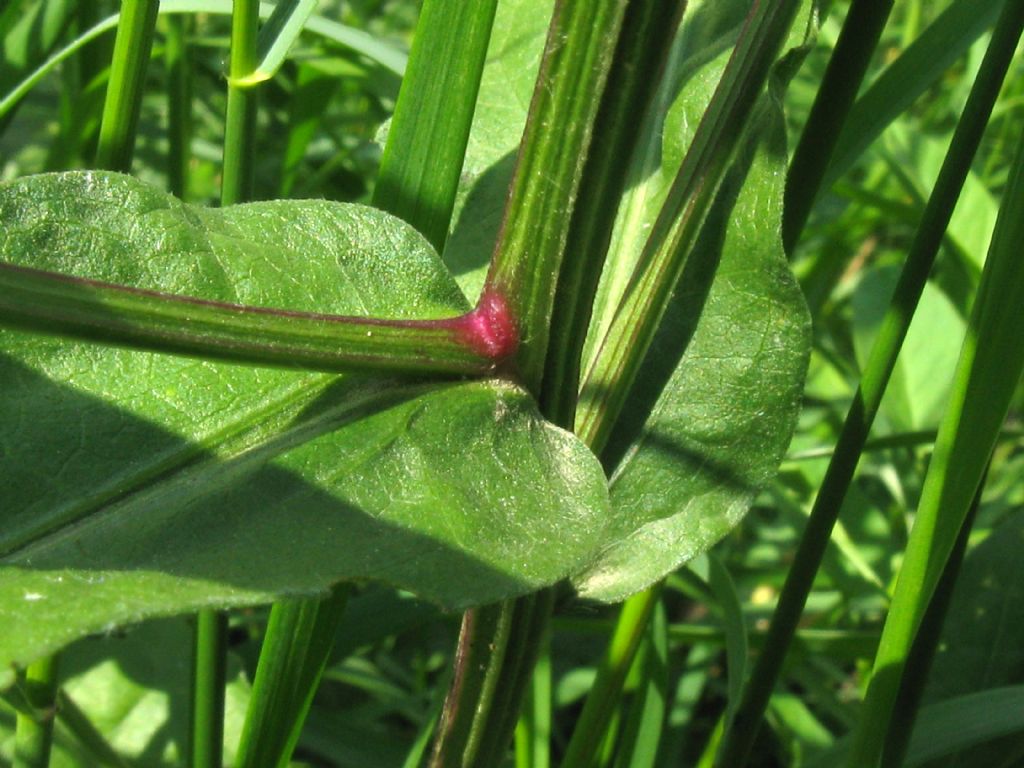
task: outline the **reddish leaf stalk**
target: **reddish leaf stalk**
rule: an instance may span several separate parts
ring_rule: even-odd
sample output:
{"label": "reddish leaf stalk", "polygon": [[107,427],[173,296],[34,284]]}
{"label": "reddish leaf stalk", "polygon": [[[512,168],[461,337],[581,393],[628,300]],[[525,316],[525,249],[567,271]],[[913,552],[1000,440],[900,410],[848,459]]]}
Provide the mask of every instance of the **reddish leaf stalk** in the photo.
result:
{"label": "reddish leaf stalk", "polygon": [[0,325],[90,339],[138,349],[183,353],[198,357],[327,371],[344,371],[352,368],[421,374],[487,375],[507,366],[518,349],[519,334],[505,297],[494,291],[485,291],[475,309],[456,317],[426,320],[371,318],[242,305],[133,287],[9,264],[0,264]]}

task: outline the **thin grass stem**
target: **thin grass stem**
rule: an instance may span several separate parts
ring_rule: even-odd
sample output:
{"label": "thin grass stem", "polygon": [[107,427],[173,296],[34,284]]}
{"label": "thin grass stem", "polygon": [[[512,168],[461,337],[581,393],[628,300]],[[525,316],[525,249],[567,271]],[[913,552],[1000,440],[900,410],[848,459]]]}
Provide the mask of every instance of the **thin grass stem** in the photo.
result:
{"label": "thin grass stem", "polygon": [[628,599],[623,605],[614,631],[598,668],[597,677],[574,729],[560,768],[585,768],[590,765],[600,747],[612,716],[617,707],[626,678],[661,594],[663,582],[659,583]]}
{"label": "thin grass stem", "polygon": [[196,615],[193,650],[193,672],[189,738],[189,768],[220,768],[222,763],[224,719],[224,695],[226,676],[228,622],[226,613],[207,608]]}
{"label": "thin grass stem", "polygon": [[96,158],[96,167],[125,172],[130,171],[148,64],[151,53],[159,4],[159,0],[122,0],[121,9],[99,135]]}

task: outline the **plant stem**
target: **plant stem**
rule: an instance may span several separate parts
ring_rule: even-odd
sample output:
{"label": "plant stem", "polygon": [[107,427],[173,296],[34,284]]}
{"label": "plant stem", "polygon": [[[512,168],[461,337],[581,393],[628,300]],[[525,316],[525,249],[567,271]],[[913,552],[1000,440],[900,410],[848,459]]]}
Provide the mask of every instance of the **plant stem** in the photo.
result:
{"label": "plant stem", "polygon": [[478,0],[468,3],[452,3],[447,0],[426,0],[420,13],[409,61],[392,121],[373,198],[375,206],[391,212],[416,226],[440,254],[447,237],[495,12],[498,0]]}
{"label": "plant stem", "polygon": [[344,584],[334,589],[329,596],[322,599],[301,598],[277,602],[272,607],[260,654],[251,697],[244,725],[236,765],[254,768],[287,765],[293,752],[335,640],[347,599],[348,587]]}
{"label": "plant stem", "polygon": [[5,325],[148,350],[274,366],[339,372],[356,369],[386,370],[414,374],[487,374],[513,353],[517,341],[502,302],[485,296],[475,310],[454,318],[421,321],[389,320],[328,315],[236,305],[145,290],[0,263],[0,322]]}
{"label": "plant stem", "polygon": [[225,128],[221,196],[221,205],[231,205],[252,199],[254,181],[255,135],[257,111],[257,88],[239,85],[255,70],[257,62],[257,35],[259,23],[259,0],[234,0],[233,4],[226,121]]}
{"label": "plant stem", "polygon": [[493,697],[508,639],[515,601],[506,601],[469,610],[464,614],[455,658],[453,679],[445,703],[432,756],[429,764],[431,768],[453,768],[457,766],[474,766],[471,761],[480,738],[480,730],[474,728],[478,721],[486,719],[486,711],[493,702]]}
{"label": "plant stem", "polygon": [[795,0],[772,2],[757,1],[750,12],[725,71],[704,114],[605,336],[599,341],[593,363],[585,376],[577,432],[597,453],[603,449],[653,339],[707,213],[740,140],[756,101],[761,95],[776,56],[788,32],[800,3]]}
{"label": "plant stem", "polygon": [[49,764],[56,707],[58,679],[59,655],[54,654],[43,658],[29,665],[25,671],[19,675],[19,684],[23,689],[26,701],[30,708],[28,712],[19,710],[16,716],[13,768],[45,768]]}
{"label": "plant stem", "polygon": [[627,0],[608,0],[598,3],[563,0],[557,1],[501,227],[484,290],[506,298],[523,340],[517,359],[524,383],[533,393],[539,392],[544,370],[556,288],[583,169],[606,79],[612,61]]}
{"label": "plant stem", "polygon": [[168,134],[169,144],[167,160],[168,187],[170,192],[180,199],[186,199],[188,184],[188,171],[191,158],[190,151],[192,132],[192,77],[188,43],[188,36],[191,26],[190,17],[169,16],[166,21],[166,42],[165,61],[168,83]]}
{"label": "plant stem", "polygon": [[894,0],[852,0],[839,37],[790,163],[786,186],[782,231],[783,246],[787,254],[792,254],[819,191],[843,125],[848,115],[894,4]]}
{"label": "plant stem", "polygon": [[[244,89],[238,84],[256,68],[256,43],[259,21],[259,0],[233,0],[230,53],[221,186],[221,205],[225,206],[250,200],[253,189],[257,106],[255,89]],[[227,614],[210,609],[198,612],[194,645],[195,659],[191,728],[192,768],[212,768],[221,764],[223,749],[223,732],[228,621]]]}
{"label": "plant stem", "polygon": [[659,582],[646,590],[628,599],[623,605],[614,631],[598,669],[597,677],[574,729],[560,768],[588,768],[602,742],[610,718],[620,698],[623,685],[661,593],[663,582]]}
{"label": "plant stem", "polygon": [[506,654],[502,664],[497,690],[500,694],[492,705],[489,717],[478,724],[484,734],[476,753],[475,760],[466,766],[499,766],[503,764],[521,711],[524,696],[530,685],[538,658],[542,650],[553,610],[555,589],[549,588],[513,601],[513,614]]}
{"label": "plant stem", "polygon": [[159,4],[159,0],[123,0],[121,10],[99,136],[96,159],[96,167],[126,172],[130,169],[147,68],[149,62]]}
{"label": "plant stem", "polygon": [[600,106],[565,249],[564,262],[559,275],[551,323],[551,334],[540,401],[547,417],[567,430],[573,428],[579,387],[581,357],[589,328],[595,297],[631,161],[640,133],[636,128],[638,117],[646,112],[658,86],[686,4],[658,0],[634,0],[627,7],[618,44]]}
{"label": "plant stem", "polygon": [[883,320],[855,397],[848,413],[773,616],[763,650],[755,666],[720,753],[719,765],[738,768],[746,763],[765,710],[826,549],[884,391],[941,241],[1019,38],[1021,20],[1005,16],[991,42],[929,200],[890,305]]}
{"label": "plant stem", "polygon": [[220,768],[222,763],[224,711],[224,698],[227,652],[227,614],[207,608],[196,615],[193,652],[193,673],[189,747],[190,751],[189,768]]}

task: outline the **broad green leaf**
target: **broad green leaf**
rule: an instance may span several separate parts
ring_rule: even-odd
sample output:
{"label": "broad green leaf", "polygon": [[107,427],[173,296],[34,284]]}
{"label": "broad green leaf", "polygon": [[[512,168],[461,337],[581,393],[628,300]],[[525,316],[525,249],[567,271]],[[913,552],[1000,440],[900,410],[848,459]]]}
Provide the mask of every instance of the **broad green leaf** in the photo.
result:
{"label": "broad green leaf", "polygon": [[[891,431],[910,431],[937,427],[948,400],[952,375],[964,335],[966,323],[946,296],[933,285],[927,284],[917,307],[881,406],[882,415]],[[888,306],[900,274],[896,264],[868,270],[854,292],[852,326],[855,350],[859,364],[865,365],[873,342]]]}
{"label": "broad green leaf", "polygon": [[[548,585],[584,564],[609,516],[605,481],[597,462],[578,440],[542,421],[526,392],[506,381],[428,383],[259,369],[114,349],[17,332],[0,332],[0,371],[4,505],[1,511],[0,612],[7,628],[0,643],[0,664],[24,663],[83,634],[152,616],[211,606],[254,604],[286,595],[313,594],[342,579],[379,579],[450,607],[488,602]],[[435,317],[465,311],[466,303],[434,252],[413,229],[381,211],[321,201],[259,203],[216,210],[187,206],[128,177],[101,172],[31,177],[0,188],[0,259],[145,288],[265,306],[389,317]]]}
{"label": "broad green leaf", "polygon": [[[792,434],[807,362],[809,335],[805,304],[785,261],[778,235],[786,155],[781,113],[774,101],[766,100],[748,135],[748,144],[727,178],[701,234],[697,252],[717,254],[717,275],[703,258],[688,268],[604,459],[612,471],[613,530],[599,560],[574,578],[577,588],[588,597],[612,601],[639,590],[712,545],[738,522],[760,489],[772,477]],[[681,53],[666,87],[679,89],[662,130],[655,130],[645,156],[636,158],[638,183],[623,203],[611,254],[614,259],[602,280],[598,307],[614,306],[631,271],[645,231],[656,213],[702,109],[721,71],[731,36],[742,19],[742,8],[700,5],[683,28]],[[809,23],[805,14],[796,21],[790,45],[800,44]],[[611,315],[595,313],[592,329],[595,338],[606,328]]]}
{"label": "broad green leaf", "polygon": [[[691,276],[695,285],[682,288],[675,312],[650,357],[655,361],[642,376],[646,409],[663,385],[668,384],[645,433],[630,451],[630,461],[618,469],[613,490],[617,513],[605,540],[607,553],[577,581],[586,595],[615,601],[641,588],[716,541],[741,517],[758,489],[772,476],[792,431],[807,355],[806,309],[776,243],[785,153],[775,115],[766,124],[771,137],[759,151],[735,211],[724,210],[743,181],[735,177],[704,237],[723,254],[719,279],[708,294],[707,276]],[[548,0],[501,0],[464,169],[464,199],[443,256],[469,297],[479,291],[498,227],[514,157],[544,39],[543,23],[551,9]],[[605,280],[595,308],[595,334],[609,321],[615,298],[629,274],[705,104],[709,100],[749,4],[737,3],[690,3],[658,104],[671,109],[664,126],[642,125],[648,140],[645,156],[635,159],[634,185],[624,202],[610,252],[620,260]],[[679,339],[691,334],[706,297],[708,310],[677,373],[671,371],[681,354]],[[798,46],[807,34],[808,18],[805,12],[796,23],[789,45]],[[722,247],[720,226],[727,216],[734,218]],[[502,22],[517,17],[518,26]]]}

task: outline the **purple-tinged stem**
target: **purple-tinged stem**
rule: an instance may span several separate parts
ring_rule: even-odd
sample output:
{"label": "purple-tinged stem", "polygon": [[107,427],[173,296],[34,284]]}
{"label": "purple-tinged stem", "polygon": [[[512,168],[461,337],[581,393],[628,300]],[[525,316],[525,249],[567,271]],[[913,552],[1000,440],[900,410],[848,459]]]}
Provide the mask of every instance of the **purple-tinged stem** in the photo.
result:
{"label": "purple-tinged stem", "polygon": [[426,320],[407,320],[355,317],[240,305],[164,293],[7,264],[0,264],[0,325],[69,336],[121,346],[253,364],[335,372],[357,369],[416,374],[483,375],[495,372],[518,348],[518,335],[505,300],[498,293],[486,292],[475,309],[457,317]]}

